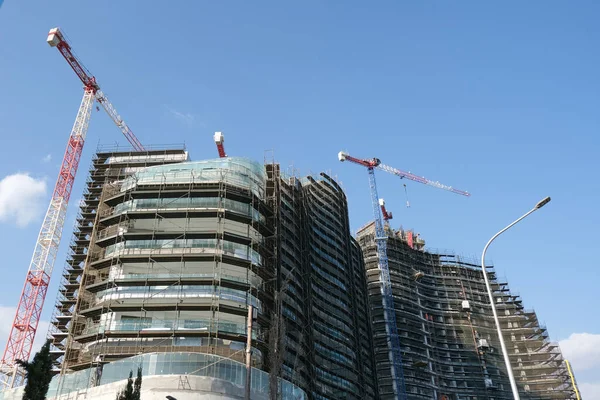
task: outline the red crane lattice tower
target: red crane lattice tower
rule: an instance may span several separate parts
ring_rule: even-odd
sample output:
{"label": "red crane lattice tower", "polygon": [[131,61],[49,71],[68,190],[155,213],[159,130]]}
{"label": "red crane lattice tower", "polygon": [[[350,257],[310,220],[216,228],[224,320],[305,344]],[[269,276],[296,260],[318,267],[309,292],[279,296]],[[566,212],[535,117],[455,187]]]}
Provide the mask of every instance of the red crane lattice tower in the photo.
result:
{"label": "red crane lattice tower", "polygon": [[23,371],[16,365],[16,360],[28,360],[30,355],[44,303],[60,242],[69,200],[80,160],[88,128],[94,101],[98,101],[121,130],[135,150],[142,151],[144,148],[102,92],[95,79],[73,53],[70,45],[58,28],[49,31],[47,41],[50,46],[57,48],[84,84],[83,98],[68,140],[64,156],[49,206],[40,230],[4,353],[0,365],[0,391],[23,384],[24,378]]}

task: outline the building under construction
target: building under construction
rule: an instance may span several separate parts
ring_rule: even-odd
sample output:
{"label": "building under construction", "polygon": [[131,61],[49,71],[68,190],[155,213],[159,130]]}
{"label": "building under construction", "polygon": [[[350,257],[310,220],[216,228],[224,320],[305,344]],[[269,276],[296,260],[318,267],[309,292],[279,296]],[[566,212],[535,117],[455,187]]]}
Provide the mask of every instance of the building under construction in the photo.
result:
{"label": "building under construction", "polygon": [[[360,248],[350,234],[347,203],[342,189],[328,175],[300,178],[282,174],[278,164],[272,161],[263,165],[247,159],[231,157],[191,162],[185,149],[129,151],[101,147],[93,160],[52,320],[52,341],[57,375],[52,382],[48,398],[112,399],[130,372],[142,367],[145,393],[158,399],[168,395],[183,400],[202,394],[234,399],[243,398],[246,379],[245,354],[249,321],[252,327],[251,376],[251,398],[320,399],[376,399],[375,370],[368,311],[366,278]],[[19,398],[21,388],[0,395],[5,399]],[[247,312],[251,305],[257,311],[251,323]]]}
{"label": "building under construction", "polygon": [[323,173],[316,177],[309,176],[301,179],[281,173],[277,164],[266,164],[268,175],[267,195],[275,215],[275,237],[277,241],[274,245],[277,269],[277,286],[273,292],[279,295],[284,322],[285,335],[276,335],[285,338],[281,376],[306,389],[312,399],[377,399],[377,390],[364,266],[361,252],[357,242],[350,234],[347,199],[344,192],[335,180]]}
{"label": "building under construction", "polygon": [[[387,251],[402,354],[402,361],[408,399],[495,399],[513,399],[480,266],[453,254],[435,254],[424,250],[424,241],[410,231],[392,230],[389,225],[385,228],[388,239]],[[558,345],[549,341],[547,329],[540,324],[534,311],[525,309],[519,296],[511,293],[506,282],[498,279],[489,265],[493,290],[505,340],[510,356],[512,368],[519,387],[521,398],[531,400],[576,399],[576,395]],[[394,399],[389,359],[378,272],[374,223],[360,229],[357,237],[364,255],[368,282],[380,399]]]}
{"label": "building under construction", "polygon": [[[260,164],[245,158],[225,157],[192,162],[184,148],[135,151],[100,147],[92,162],[51,323],[51,334],[56,371],[47,398],[113,400],[130,372],[142,367],[144,378],[142,398],[149,400],[171,396],[179,400],[197,398],[244,399],[247,369],[245,364],[248,335],[251,328],[251,399],[395,399],[390,368],[388,340],[383,314],[373,224],[361,229],[356,240],[350,234],[347,199],[339,184],[327,174],[300,178],[283,172],[273,160]],[[479,267],[454,256],[426,253],[420,236],[386,227],[389,263],[408,399],[512,399]],[[518,296],[512,295],[505,284],[493,278],[497,304],[523,399],[575,399],[558,346],[549,342],[533,311],[525,311]],[[22,398],[22,387],[0,393],[1,400]],[[250,319],[248,311],[251,307],[257,311]]]}

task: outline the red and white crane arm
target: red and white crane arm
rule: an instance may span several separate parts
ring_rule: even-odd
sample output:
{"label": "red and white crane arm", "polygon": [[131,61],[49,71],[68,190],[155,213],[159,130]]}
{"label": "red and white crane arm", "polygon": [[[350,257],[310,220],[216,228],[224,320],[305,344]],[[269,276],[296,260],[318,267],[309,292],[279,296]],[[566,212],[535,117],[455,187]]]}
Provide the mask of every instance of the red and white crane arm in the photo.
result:
{"label": "red and white crane arm", "polygon": [[445,185],[439,182],[426,179],[426,178],[415,175],[409,172],[403,171],[383,164],[379,164],[376,168],[398,176],[402,179],[404,178],[427,185],[452,192],[453,193],[469,197],[471,193],[457,189],[456,189],[451,186]]}
{"label": "red and white crane arm", "polygon": [[114,107],[100,88],[95,78],[77,57],[73,53],[71,46],[62,33],[58,28],[52,28],[48,35],[47,41],[50,46],[57,48],[83,83],[85,89],[93,91],[96,99],[102,106],[109,116],[122,132],[126,138],[136,151],[143,151],[144,148],[140,142],[125,122],[120,116]]}
{"label": "red and white crane arm", "polygon": [[339,161],[348,161],[370,168],[376,168],[400,177],[402,179],[407,179],[427,185],[452,192],[453,193],[469,197],[470,193],[448,186],[436,181],[432,181],[420,176],[382,164],[378,158],[368,159],[362,159],[351,156],[343,151],[338,154]]}
{"label": "red and white crane arm", "polygon": [[93,89],[95,93],[100,88],[95,81],[95,79],[91,74],[74,55],[70,45],[63,35],[59,28],[54,28],[49,31],[47,42],[51,47],[56,47],[60,52],[80,79],[86,88]]}
{"label": "red and white crane arm", "polygon": [[121,131],[128,141],[136,151],[143,151],[144,147],[121,117],[102,91],[98,90],[96,93],[96,99],[104,109],[109,116]]}

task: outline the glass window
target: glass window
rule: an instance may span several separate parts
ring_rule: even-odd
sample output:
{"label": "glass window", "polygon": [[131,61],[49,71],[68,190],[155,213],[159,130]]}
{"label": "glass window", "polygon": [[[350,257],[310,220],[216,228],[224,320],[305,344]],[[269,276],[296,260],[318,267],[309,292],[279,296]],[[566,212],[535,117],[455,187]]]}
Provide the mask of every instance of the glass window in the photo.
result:
{"label": "glass window", "polygon": [[[106,257],[116,254],[128,254],[130,249],[135,252],[135,249],[150,249],[154,250],[167,249],[191,249],[195,248],[202,249],[210,249],[216,252],[219,244],[216,239],[160,239],[156,240],[130,240],[107,246],[105,254]],[[223,240],[221,240],[220,245],[224,254],[250,261],[257,265],[262,265],[262,258],[260,254],[246,245]]]}
{"label": "glass window", "polygon": [[217,159],[149,167],[142,170],[125,180],[121,190],[126,191],[144,185],[162,183],[176,183],[225,182],[240,187],[250,189],[257,197],[263,197],[266,178],[266,174],[264,166],[254,161],[238,157],[230,157],[223,159]]}

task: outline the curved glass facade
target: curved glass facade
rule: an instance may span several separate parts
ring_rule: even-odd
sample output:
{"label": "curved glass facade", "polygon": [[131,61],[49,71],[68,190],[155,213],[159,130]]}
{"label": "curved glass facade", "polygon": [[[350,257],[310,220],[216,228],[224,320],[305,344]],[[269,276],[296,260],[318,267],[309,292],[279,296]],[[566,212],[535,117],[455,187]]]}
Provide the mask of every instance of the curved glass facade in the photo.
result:
{"label": "curved glass facade", "polygon": [[135,188],[140,185],[165,184],[182,184],[212,182],[222,182],[233,186],[250,190],[258,197],[263,197],[266,177],[264,166],[254,161],[239,157],[222,158],[177,164],[163,165],[147,168],[135,174],[130,178],[126,179],[122,186],[124,192]]}
{"label": "curved glass facade", "polygon": [[212,285],[163,285],[159,286],[135,286],[115,287],[97,292],[96,295],[98,302],[102,302],[118,300],[122,301],[133,299],[167,299],[204,298],[230,300],[242,304],[250,303],[260,311],[261,309],[261,302],[254,296],[243,290],[227,288],[228,287],[219,288]]}
{"label": "curved glass facade", "polygon": [[363,322],[369,318],[366,306],[366,291],[364,271],[359,249],[350,234],[346,197],[344,193],[334,180],[322,173],[319,179],[309,178],[304,187],[308,230],[313,233],[307,236],[311,277],[308,295],[312,298],[310,313],[314,325],[313,332],[315,353],[314,358],[316,381],[316,388],[313,392],[315,398],[340,398],[340,393],[344,393],[343,398],[352,399],[374,398],[376,389],[374,385],[372,359],[368,356],[371,350],[369,341],[361,341],[360,334],[369,332],[369,327]]}
{"label": "curved glass facade", "polygon": [[[281,370],[283,377],[307,389],[313,399],[376,399],[376,389],[366,292],[366,279],[360,249],[350,234],[347,204],[345,194],[335,181],[322,173],[318,178],[308,177],[298,180],[291,178],[279,180],[274,202],[278,208],[279,230],[278,250],[281,279],[282,313],[285,318],[286,343]],[[274,177],[277,171],[274,167]]]}
{"label": "curved glass facade", "polygon": [[135,173],[121,180],[104,183],[87,253],[76,305],[70,331],[73,339],[67,347],[64,363],[67,369],[75,371],[105,364],[108,372],[133,354],[157,352],[159,359],[168,359],[173,352],[189,351],[230,358],[231,362],[222,362],[223,368],[243,360],[247,331],[247,308],[253,305],[259,317],[253,324],[253,366],[263,368],[267,347],[265,338],[269,319],[262,317],[264,281],[267,271],[264,260],[271,255],[263,237],[271,233],[267,224],[268,211],[263,200],[266,177],[264,167],[255,162],[241,158],[221,159],[153,166],[142,169],[134,169]]}
{"label": "curved glass facade", "polygon": [[[60,394],[65,394],[77,391],[84,387],[105,385],[126,379],[131,371],[135,372],[141,366],[143,376],[166,375],[186,375],[210,377],[232,383],[240,387],[244,387],[246,382],[246,368],[243,364],[220,356],[198,353],[175,352],[171,353],[149,353],[123,359],[107,364],[101,368],[90,368],[62,376],[55,376],[51,382],[47,398],[57,396],[60,386]],[[251,388],[253,392],[265,395],[269,394],[269,374],[253,367],[251,378]],[[278,379],[278,389],[284,399],[289,398],[301,400],[307,400],[306,392],[286,380]]]}
{"label": "curved glass facade", "polygon": [[251,261],[258,266],[262,265],[262,260],[259,253],[248,246],[223,240],[219,248],[216,237],[215,239],[169,239],[131,240],[117,243],[107,246],[105,252],[105,256],[109,256],[136,253],[141,254],[145,250],[156,250],[161,251],[167,249],[194,249],[221,250],[222,254],[230,255],[245,260]]}
{"label": "curved glass facade", "polygon": [[126,201],[115,206],[113,213],[119,214],[131,211],[135,211],[167,209],[180,209],[184,210],[209,209],[214,209],[220,207],[224,208],[231,212],[238,212],[244,215],[252,216],[255,221],[265,222],[265,217],[256,210],[252,208],[250,204],[228,199],[223,199],[216,197],[208,197],[190,198],[183,198],[143,199],[135,199]]}
{"label": "curved glass facade", "polygon": [[[366,278],[360,249],[350,234],[346,197],[337,183],[326,175],[299,179],[280,176],[278,164],[262,165],[239,157],[174,164],[130,167],[127,161],[144,159],[138,153],[98,156],[89,186],[95,190],[78,228],[77,238],[59,304],[61,315],[52,322],[62,330],[55,337],[55,343],[66,344],[61,362],[65,373],[62,395],[86,381],[96,386],[125,378],[130,370],[143,363],[145,374],[197,374],[219,378],[242,385],[249,306],[257,312],[252,324],[252,366],[260,370],[253,374],[253,388],[263,394],[277,389],[279,398],[350,399],[371,400],[377,397],[366,290]],[[76,247],[85,239],[85,247]]]}

